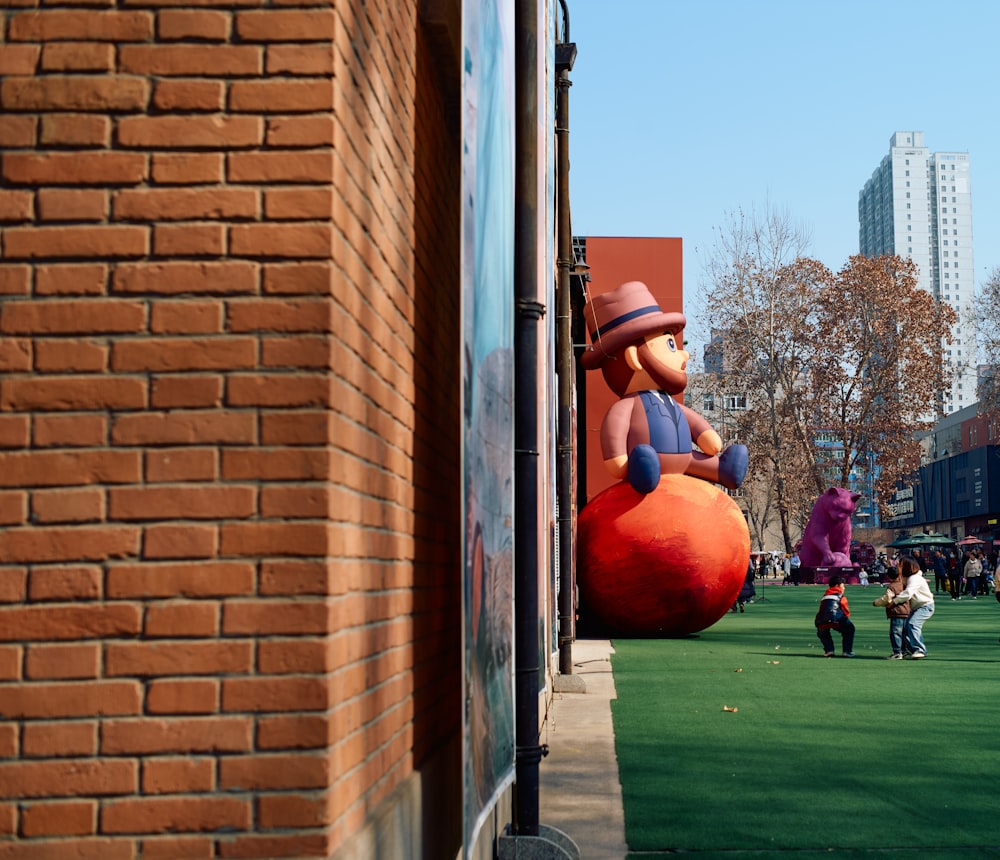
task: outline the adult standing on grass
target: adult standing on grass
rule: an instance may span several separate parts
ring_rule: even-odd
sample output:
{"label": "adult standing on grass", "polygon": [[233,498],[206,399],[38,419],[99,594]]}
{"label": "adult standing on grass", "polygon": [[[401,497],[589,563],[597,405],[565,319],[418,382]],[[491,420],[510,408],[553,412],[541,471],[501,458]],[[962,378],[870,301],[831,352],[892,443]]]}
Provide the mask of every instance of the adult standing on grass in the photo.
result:
{"label": "adult standing on grass", "polygon": [[953,552],[949,558],[948,567],[949,589],[952,600],[960,600],[961,592],[961,585],[962,569],[958,558]]}
{"label": "adult standing on grass", "polygon": [[933,563],[935,579],[935,593],[944,592],[948,592],[948,576],[947,561],[942,551],[939,550],[934,552],[934,558]]}
{"label": "adult standing on grass", "polygon": [[911,556],[904,556],[899,563],[899,574],[904,581],[904,589],[891,599],[894,604],[909,603],[910,613],[905,624],[904,651],[913,659],[921,659],[927,656],[927,650],[922,632],[923,625],[933,614],[935,610],[934,597],[916,559]]}
{"label": "adult standing on grass", "polygon": [[982,574],[982,563],[979,551],[974,549],[964,567],[964,574],[967,584],[967,590],[972,599],[977,599],[979,579]]}
{"label": "adult standing on grass", "polygon": [[906,621],[910,613],[909,602],[897,604],[892,601],[898,594],[902,592],[905,586],[899,567],[895,571],[895,578],[886,583],[886,590],[884,594],[872,602],[874,606],[884,606],[889,625],[889,634],[892,654],[888,658],[894,660],[902,660],[904,655],[903,650]]}
{"label": "adult standing on grass", "polygon": [[854,657],[853,646],[855,627],[850,618],[850,612],[846,596],[843,577],[834,573],[829,580],[827,589],[820,601],[820,606],[814,621],[818,635],[824,647],[824,657],[835,657],[835,648],[831,630],[838,630],[842,638],[842,657]]}

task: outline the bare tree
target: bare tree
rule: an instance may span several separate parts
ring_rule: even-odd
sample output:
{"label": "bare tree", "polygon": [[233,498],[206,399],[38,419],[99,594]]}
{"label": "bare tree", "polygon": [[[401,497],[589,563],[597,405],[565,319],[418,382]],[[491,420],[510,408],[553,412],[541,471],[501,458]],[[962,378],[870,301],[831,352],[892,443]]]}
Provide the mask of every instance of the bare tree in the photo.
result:
{"label": "bare tree", "polygon": [[728,224],[718,231],[717,245],[705,271],[711,286],[704,305],[710,325],[724,332],[724,384],[728,390],[741,389],[747,396],[747,409],[743,419],[743,440],[752,451],[757,468],[769,476],[786,551],[792,550],[791,522],[802,501],[803,466],[810,464],[812,445],[808,403],[803,401],[802,373],[811,365],[817,291],[831,279],[827,268],[803,256],[809,240],[803,228],[793,226],[787,215],[770,210],[762,214],[739,212],[730,216]]}
{"label": "bare tree", "polygon": [[920,447],[916,434],[933,426],[941,391],[950,382],[941,344],[948,341],[956,316],[951,306],[938,302],[917,284],[917,270],[912,261],[895,256],[866,257],[855,255],[819,295],[810,383],[817,431],[828,435],[834,444],[828,448],[822,471],[823,481],[848,487],[852,472],[860,465],[864,472],[871,461],[877,462],[876,493],[886,499],[898,480],[912,472],[919,463]]}
{"label": "bare tree", "polygon": [[1000,267],[996,267],[976,293],[973,309],[974,315],[977,320],[980,352],[988,368],[985,378],[981,380],[978,393],[979,411],[982,414],[1000,410]]}

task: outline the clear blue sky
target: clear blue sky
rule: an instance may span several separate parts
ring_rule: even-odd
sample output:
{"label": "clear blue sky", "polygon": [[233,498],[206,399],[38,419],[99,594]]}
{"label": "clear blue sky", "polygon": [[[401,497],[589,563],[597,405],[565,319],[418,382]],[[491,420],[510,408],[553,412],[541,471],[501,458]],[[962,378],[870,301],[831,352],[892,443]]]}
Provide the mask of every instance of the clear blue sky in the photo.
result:
{"label": "clear blue sky", "polygon": [[689,317],[689,345],[700,360],[704,333],[694,324],[705,259],[729,213],[771,207],[806,229],[811,237],[809,254],[836,272],[858,251],[857,194],[888,151],[890,138],[897,129],[923,131],[929,150],[969,152],[977,286],[1000,261],[1000,5],[996,0],[833,0],[568,0],[570,37],[579,52],[570,79],[571,224],[575,235],[681,237],[684,242],[685,309]]}

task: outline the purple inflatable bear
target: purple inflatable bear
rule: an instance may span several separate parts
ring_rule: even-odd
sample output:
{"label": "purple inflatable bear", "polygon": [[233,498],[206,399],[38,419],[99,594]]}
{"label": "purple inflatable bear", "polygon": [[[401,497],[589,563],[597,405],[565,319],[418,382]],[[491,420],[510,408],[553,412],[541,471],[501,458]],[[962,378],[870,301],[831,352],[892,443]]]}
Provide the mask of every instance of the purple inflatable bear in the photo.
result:
{"label": "purple inflatable bear", "polygon": [[804,533],[799,553],[801,564],[805,567],[856,567],[849,554],[852,533],[851,517],[861,496],[842,488],[831,488],[817,498]]}

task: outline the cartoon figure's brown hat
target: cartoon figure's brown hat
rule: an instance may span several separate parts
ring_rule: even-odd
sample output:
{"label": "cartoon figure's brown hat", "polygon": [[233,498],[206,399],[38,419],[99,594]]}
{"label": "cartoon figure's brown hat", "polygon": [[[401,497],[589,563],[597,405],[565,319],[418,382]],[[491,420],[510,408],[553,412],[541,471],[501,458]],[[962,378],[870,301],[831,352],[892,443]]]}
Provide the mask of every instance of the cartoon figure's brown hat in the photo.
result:
{"label": "cartoon figure's brown hat", "polygon": [[591,346],[582,354],[581,363],[585,370],[599,369],[606,361],[621,352],[626,346],[651,334],[669,332],[677,335],[686,325],[686,317],[680,312],[663,312],[644,283],[637,281],[630,281],[609,292],[595,296],[584,308],[584,315],[591,339]]}

